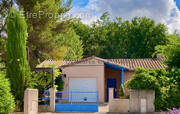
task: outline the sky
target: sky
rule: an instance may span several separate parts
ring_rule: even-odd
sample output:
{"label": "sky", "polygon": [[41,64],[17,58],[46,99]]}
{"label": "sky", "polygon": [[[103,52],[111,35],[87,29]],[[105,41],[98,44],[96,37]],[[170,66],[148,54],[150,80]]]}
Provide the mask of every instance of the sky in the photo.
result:
{"label": "sky", "polygon": [[133,17],[138,16],[142,17],[143,16],[156,20],[157,23],[161,23],[165,24],[168,28],[168,33],[172,33],[176,30],[179,34],[180,32],[180,0],[73,0],[72,6],[73,6],[69,13],[73,15],[75,17],[82,18],[82,22],[86,24],[90,24],[94,21],[95,21],[105,12],[109,12],[111,18],[113,19],[116,17],[122,17],[124,21],[125,20],[131,20]]}

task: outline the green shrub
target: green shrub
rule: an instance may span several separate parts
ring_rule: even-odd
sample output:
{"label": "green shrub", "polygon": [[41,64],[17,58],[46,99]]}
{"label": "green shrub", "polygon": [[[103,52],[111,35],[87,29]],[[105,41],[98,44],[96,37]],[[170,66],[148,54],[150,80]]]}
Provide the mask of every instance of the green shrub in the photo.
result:
{"label": "green shrub", "polygon": [[9,114],[14,110],[15,104],[14,99],[10,91],[10,84],[8,80],[8,79],[5,78],[5,74],[2,72],[0,72],[0,114]]}
{"label": "green shrub", "polygon": [[171,83],[172,83],[178,86],[179,91],[180,89],[180,69],[178,68],[174,68],[170,70],[169,71],[168,76],[170,79]]}
{"label": "green shrub", "polygon": [[31,87],[38,89],[39,93],[39,97],[43,97],[43,93],[47,86],[49,86],[52,80],[52,77],[50,73],[44,72],[31,72]]}
{"label": "green shrub", "polygon": [[[39,96],[42,97],[43,95],[44,90],[48,88],[47,87],[51,84],[52,80],[52,76],[51,73],[45,72],[31,72],[31,83],[29,83],[30,85],[30,87],[35,88],[39,90]],[[60,69],[54,69],[54,81],[56,81],[57,77],[62,73],[58,70]],[[56,86],[58,90],[59,87],[62,91],[64,84],[64,83],[62,80],[63,83],[55,83],[55,88]]]}
{"label": "green shrub", "polygon": [[157,79],[149,74],[147,70],[139,68],[137,68],[134,76],[129,80],[125,83],[125,86],[129,89],[134,89],[149,90],[154,90],[159,87],[159,85]]}
{"label": "green shrub", "polygon": [[136,89],[151,90],[155,90],[155,103],[154,101],[156,111],[167,110],[167,109],[178,108],[180,107],[180,95],[179,82],[180,70],[168,70],[170,71],[163,69],[153,70],[149,70],[141,68],[137,68],[134,76],[129,80],[125,83],[126,87],[129,89]]}
{"label": "green shrub", "polygon": [[119,90],[119,96],[123,97],[125,95],[124,92],[124,86],[123,88],[122,83]]}

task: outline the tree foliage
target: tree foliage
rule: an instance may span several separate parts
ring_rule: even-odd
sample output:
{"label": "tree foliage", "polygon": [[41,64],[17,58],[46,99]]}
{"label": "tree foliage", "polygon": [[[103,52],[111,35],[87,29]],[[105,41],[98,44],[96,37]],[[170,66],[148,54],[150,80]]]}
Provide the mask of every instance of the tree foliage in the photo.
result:
{"label": "tree foliage", "polygon": [[59,34],[57,37],[57,42],[56,40],[57,45],[62,45],[60,46],[64,47],[65,51],[63,56],[62,57],[62,58],[67,60],[72,59],[81,59],[82,57],[83,51],[82,42],[79,38],[79,36],[73,31],[75,30],[71,30],[71,31],[64,33]]}
{"label": "tree foliage", "polygon": [[[65,1],[63,0],[17,0],[18,5],[24,9],[24,13],[27,20],[28,26],[28,34],[29,34],[28,38],[29,62],[31,67],[35,67],[38,63],[38,60],[43,61],[44,59],[48,59],[50,57],[49,53],[54,50],[54,51],[58,52],[61,45],[56,44],[55,41],[54,37],[55,37],[60,33],[68,31],[69,21],[63,18],[63,14],[70,10],[72,0]],[[58,47],[58,48],[55,47],[59,46]],[[32,15],[34,14],[35,16]]]}
{"label": "tree foliage", "polygon": [[29,69],[27,58],[26,45],[27,35],[27,24],[26,24],[24,16],[19,13],[15,8],[11,8],[10,11],[7,22],[7,29],[8,37],[6,46],[7,50],[7,55],[6,59],[7,63],[6,65],[7,69],[7,76],[10,80],[11,84],[11,88],[13,93],[15,97],[15,100],[19,102],[19,106],[20,104],[22,106],[24,95],[24,90],[28,87],[29,73],[30,70]]}
{"label": "tree foliage", "polygon": [[1,71],[0,72],[0,113],[3,114],[11,114],[9,113],[13,112],[14,108],[15,108],[15,104],[13,95],[11,93],[10,84],[8,79],[6,78],[5,77],[5,73]]}
{"label": "tree foliage", "polygon": [[38,89],[39,93],[39,96],[42,97],[44,91],[47,86],[49,86],[52,80],[52,77],[50,73],[42,72],[31,72],[31,79],[32,83],[31,83],[33,88],[34,88]]}
{"label": "tree foliage", "polygon": [[0,37],[0,53],[4,54],[4,53],[6,49],[5,50],[5,45],[6,39]]}
{"label": "tree foliage", "polygon": [[[6,22],[9,11],[10,8],[12,4],[12,0],[0,0],[0,53],[3,53],[3,56],[5,53],[5,43],[6,39],[4,38],[6,35],[5,30],[6,32]],[[2,58],[4,62],[4,57],[4,55],[3,58]]]}
{"label": "tree foliage", "polygon": [[[57,43],[55,37],[58,38],[59,34],[64,34],[71,33],[71,29],[69,29],[71,25],[70,19],[66,18],[65,14],[71,9],[71,4],[72,0],[35,0],[37,1],[31,0],[14,0],[16,1],[8,0],[2,0],[0,5],[3,7],[0,13],[1,16],[2,14],[4,19],[8,15],[10,6],[14,5],[18,6],[17,8],[21,9],[21,7],[24,11],[23,12],[27,21],[28,29],[28,39],[27,46],[28,58],[31,68],[35,67],[37,64],[45,59],[54,58],[62,59],[61,57],[67,55],[71,50],[69,48],[71,47],[68,47],[68,52],[64,55],[64,52],[65,48],[61,45]],[[78,36],[74,34],[74,31],[70,37],[74,36],[76,40]],[[78,57],[74,57],[70,53],[69,56],[72,56],[73,59]],[[78,54],[72,50],[73,54],[73,55]],[[3,28],[6,29],[5,24],[4,24]],[[78,56],[81,53],[83,52],[79,51]],[[4,20],[5,22],[6,24],[6,20]],[[75,49],[73,48],[75,47],[71,48],[71,49]]]}
{"label": "tree foliage", "polygon": [[13,3],[12,0],[0,0],[0,38],[2,33],[2,32],[6,30],[6,19],[8,15],[10,7],[11,7]]}
{"label": "tree foliage", "polygon": [[117,17],[114,21],[110,20],[108,13],[104,13],[98,21],[93,23],[91,26],[85,25],[78,21],[74,24],[74,28],[76,32],[80,37],[80,38],[83,42],[84,50],[84,54],[82,54],[86,57],[88,56],[95,55],[104,58],[120,58],[124,57],[129,58],[147,58],[152,57],[152,55],[155,51],[155,46],[160,45],[165,45],[167,40],[166,35],[166,29],[165,25],[161,24],[156,24],[155,21],[145,17],[139,18],[141,17],[136,17],[134,18],[130,21],[122,21],[122,18]]}
{"label": "tree foliage", "polygon": [[162,45],[156,46],[156,53],[154,54],[159,53],[163,56],[165,57],[165,64],[171,68],[175,67],[176,68],[180,68],[180,37],[177,35],[169,35],[168,38],[169,36],[168,40],[169,38],[169,43],[166,45]]}

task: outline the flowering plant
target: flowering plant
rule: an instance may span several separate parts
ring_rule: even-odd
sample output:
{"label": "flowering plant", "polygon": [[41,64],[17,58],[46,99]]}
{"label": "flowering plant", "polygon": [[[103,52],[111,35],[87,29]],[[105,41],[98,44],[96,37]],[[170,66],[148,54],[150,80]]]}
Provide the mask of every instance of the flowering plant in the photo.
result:
{"label": "flowering plant", "polygon": [[169,114],[180,114],[180,108],[178,109],[174,108],[171,110],[169,110]]}

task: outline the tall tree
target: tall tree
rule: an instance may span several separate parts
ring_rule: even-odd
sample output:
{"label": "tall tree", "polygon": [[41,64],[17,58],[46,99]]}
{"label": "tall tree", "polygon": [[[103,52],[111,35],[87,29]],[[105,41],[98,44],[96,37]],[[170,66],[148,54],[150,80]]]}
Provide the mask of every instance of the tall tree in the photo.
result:
{"label": "tall tree", "polygon": [[18,12],[15,8],[11,8],[8,16],[7,25],[7,29],[8,37],[6,46],[7,50],[7,56],[6,60],[7,64],[7,76],[9,79],[11,83],[11,88],[16,100],[16,103],[20,106],[22,106],[23,102],[24,95],[24,91],[25,89],[28,85],[27,79],[29,78],[29,68],[27,58],[26,45],[27,35],[28,37],[27,30],[27,25],[24,16]]}
{"label": "tall tree", "polygon": [[48,54],[54,50],[59,51],[55,48],[56,46],[54,45],[58,45],[59,49],[62,46],[57,44],[56,44],[54,39],[58,34],[63,32],[68,31],[69,22],[65,19],[63,17],[66,12],[70,10],[72,0],[69,0],[65,2],[64,0],[17,0],[18,5],[24,9],[24,13],[27,20],[28,26],[28,32],[29,36],[28,37],[28,48],[27,48],[29,52],[29,62],[31,67],[35,67],[38,63],[38,60],[42,61],[47,58],[51,56]]}

